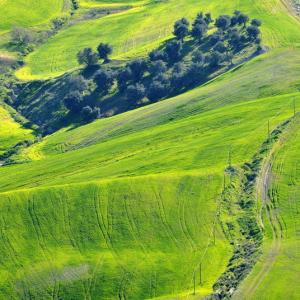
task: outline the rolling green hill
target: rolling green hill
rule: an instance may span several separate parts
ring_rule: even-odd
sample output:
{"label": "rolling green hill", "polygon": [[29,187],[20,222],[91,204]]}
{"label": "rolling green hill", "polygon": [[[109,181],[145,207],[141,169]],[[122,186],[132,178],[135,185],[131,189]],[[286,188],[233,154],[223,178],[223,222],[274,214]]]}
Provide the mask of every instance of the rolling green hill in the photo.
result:
{"label": "rolling green hill", "polygon": [[[252,272],[241,285],[236,294],[237,299],[299,299],[297,274],[299,259],[297,251],[298,242],[299,146],[300,141],[298,116],[280,135],[279,139],[265,156],[257,184],[256,207],[249,211],[238,202],[247,196],[243,190],[236,201],[232,196],[226,205],[224,198],[224,186],[236,186],[227,170],[230,164],[237,178],[240,170],[244,169],[278,126],[291,118],[300,104],[300,25],[280,0],[248,1],[169,1],[130,2],[136,7],[121,13],[80,23],[62,30],[26,58],[27,65],[18,71],[18,76],[24,79],[54,76],[76,67],[75,54],[81,47],[97,45],[99,39],[115,44],[115,58],[136,57],[171,35],[171,27],[165,27],[181,16],[189,17],[204,9],[217,15],[239,9],[263,21],[263,39],[270,48],[268,52],[249,61],[199,87],[178,96],[109,118],[99,120],[84,126],[63,128],[11,157],[15,164],[0,167],[0,299],[201,299],[212,292],[214,284],[225,270],[243,235],[243,215],[247,214],[263,226],[264,236],[261,255]],[[0,111],[0,142],[3,135],[5,150],[32,132],[23,129]],[[126,1],[83,1],[81,5],[124,5]],[[123,47],[131,37],[134,47]],[[251,179],[238,178],[245,187]]]}
{"label": "rolling green hill", "polygon": [[64,0],[42,0],[44,1],[34,0],[27,1],[23,0],[16,0],[12,1],[8,0],[0,0],[0,15],[1,19],[0,28],[0,35],[5,32],[9,31],[13,26],[17,26],[30,27],[47,23],[51,19],[61,14],[64,6]]}
{"label": "rolling green hill", "polygon": [[202,9],[213,12],[215,16],[226,13],[230,14],[237,8],[252,16],[263,20],[263,38],[265,43],[271,47],[276,47],[299,44],[299,32],[296,20],[287,14],[286,8],[280,0],[268,0],[253,4],[253,0],[240,2],[234,0],[224,2],[204,1],[188,0],[171,0],[169,1],[150,1],[145,4],[117,14],[113,14],[103,18],[80,23],[63,30],[26,58],[26,66],[17,72],[18,77],[25,80],[46,78],[60,75],[66,71],[71,70],[77,67],[76,55],[79,50],[85,47],[95,47],[101,42],[111,43],[114,47],[114,58],[123,59],[144,55],[151,49],[155,47],[161,42],[171,36],[173,22],[183,16],[193,18]]}

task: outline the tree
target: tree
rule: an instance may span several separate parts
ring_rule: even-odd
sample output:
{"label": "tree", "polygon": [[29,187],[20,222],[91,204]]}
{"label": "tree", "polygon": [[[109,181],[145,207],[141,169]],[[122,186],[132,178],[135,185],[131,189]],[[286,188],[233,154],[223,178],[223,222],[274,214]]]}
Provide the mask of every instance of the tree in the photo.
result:
{"label": "tree", "polygon": [[165,56],[164,52],[159,50],[154,50],[150,52],[148,56],[149,56],[150,61],[162,60],[164,61],[166,57]]}
{"label": "tree", "polygon": [[219,16],[216,20],[215,24],[217,28],[223,31],[224,31],[229,27],[231,23],[231,19],[230,16],[226,15],[221,15],[223,16]]}
{"label": "tree", "polygon": [[192,63],[185,73],[183,79],[183,83],[186,87],[196,84],[194,83],[199,83],[204,78],[205,74],[205,72],[202,64],[196,63]]}
{"label": "tree", "polygon": [[102,43],[100,43],[97,48],[98,53],[99,57],[99,58],[104,60],[104,63],[108,63],[110,61],[108,57],[113,52],[113,48],[108,44]]}
{"label": "tree", "polygon": [[259,28],[256,26],[251,25],[249,26],[248,26],[246,30],[247,30],[248,35],[250,39],[251,40],[253,41],[254,40],[259,36],[260,32]]}
{"label": "tree", "polygon": [[138,81],[142,78],[144,74],[147,69],[147,64],[145,60],[141,59],[137,59],[129,63],[128,66],[130,68],[133,78],[133,80]]}
{"label": "tree", "polygon": [[192,61],[195,63],[199,63],[200,64],[204,63],[204,59],[205,59],[204,55],[201,50],[197,50],[193,53],[192,57]]}
{"label": "tree", "polygon": [[208,61],[209,66],[210,68],[214,68],[218,67],[223,60],[224,59],[224,55],[223,55],[217,51],[212,51],[209,55],[207,59]]}
{"label": "tree", "polygon": [[175,22],[174,26],[174,30],[173,33],[176,37],[179,40],[183,41],[186,36],[188,36],[189,32],[189,21],[187,19],[183,18]]}
{"label": "tree", "polygon": [[165,62],[161,60],[157,60],[157,61],[152,62],[149,67],[149,71],[152,76],[156,76],[158,74],[165,72],[167,69],[166,63]]}
{"label": "tree", "polygon": [[210,24],[214,21],[213,20],[210,13],[206,13],[204,17],[204,20],[208,26]]}
{"label": "tree", "polygon": [[218,42],[222,40],[222,35],[220,33],[216,32],[214,33],[211,35],[210,35],[209,39],[209,43],[212,47],[213,46]]}
{"label": "tree", "polygon": [[69,90],[83,92],[87,90],[88,90],[89,85],[89,81],[84,78],[83,76],[79,75],[78,76],[74,75],[69,78],[68,85]]}
{"label": "tree", "polygon": [[214,46],[214,50],[219,51],[217,52],[222,53],[226,52],[227,49],[224,43],[225,42],[220,41]]}
{"label": "tree", "polygon": [[262,23],[261,21],[257,19],[253,19],[251,22],[252,27],[253,26],[259,27],[263,24]]}
{"label": "tree", "polygon": [[12,31],[11,32],[11,39],[12,43],[20,47],[26,47],[31,43],[33,43],[34,39],[34,37],[33,32],[28,29],[27,29],[20,27],[14,27]]}
{"label": "tree", "polygon": [[182,47],[182,43],[179,41],[170,41],[172,42],[168,42],[165,48],[165,52],[168,58],[169,62],[173,63],[179,60],[179,59],[181,55]]}
{"label": "tree", "polygon": [[156,101],[160,99],[161,99],[167,95],[169,86],[160,82],[155,80],[155,81],[152,82],[148,90],[147,97],[148,97],[150,101]]}
{"label": "tree", "polygon": [[203,40],[202,39],[205,35],[207,31],[207,26],[203,24],[194,24],[192,28],[191,34],[193,38],[199,41]]}
{"label": "tree", "polygon": [[137,102],[144,98],[145,96],[145,88],[143,84],[137,83],[136,84],[128,86],[127,91],[127,98],[130,100],[135,100]]}
{"label": "tree", "polygon": [[77,57],[78,62],[81,66],[83,64],[87,66],[85,67],[90,67],[96,65],[98,61],[98,56],[96,52],[95,54],[91,48],[84,48],[84,49],[78,52]]}
{"label": "tree", "polygon": [[90,106],[84,106],[81,111],[81,115],[83,119],[85,122],[89,122],[94,120],[100,118],[101,114],[100,112],[100,108],[98,107],[91,108]]}
{"label": "tree", "polygon": [[243,25],[243,27],[246,27],[247,22],[249,21],[249,18],[246,14],[240,13],[237,18],[237,19],[239,25]]}
{"label": "tree", "polygon": [[131,69],[129,67],[125,67],[118,72],[117,77],[118,87],[121,92],[123,92],[126,88],[127,82],[131,80],[132,80],[133,77]]}
{"label": "tree", "polygon": [[83,102],[83,98],[79,92],[77,91],[72,91],[74,92],[70,92],[64,99],[64,103],[66,107],[70,112],[74,113],[78,113],[81,111]]}
{"label": "tree", "polygon": [[208,29],[208,25],[211,19],[210,15],[207,14],[204,18],[202,12],[200,13],[198,13],[192,25],[192,27],[191,34],[193,38],[200,41],[205,35]]}
{"label": "tree", "polygon": [[109,89],[113,86],[114,80],[114,75],[112,71],[108,70],[98,70],[94,77],[94,80],[100,90],[101,90],[106,94],[108,93]]}

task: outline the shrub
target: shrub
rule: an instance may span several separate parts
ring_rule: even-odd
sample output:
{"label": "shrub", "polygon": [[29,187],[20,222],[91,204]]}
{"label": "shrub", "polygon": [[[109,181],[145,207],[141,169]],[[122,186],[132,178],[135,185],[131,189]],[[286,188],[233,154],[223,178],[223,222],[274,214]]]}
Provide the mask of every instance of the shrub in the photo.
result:
{"label": "shrub", "polygon": [[170,63],[174,63],[174,62],[178,61],[181,55],[182,49],[182,43],[179,41],[170,41],[172,42],[168,42],[165,48],[165,52],[167,56]]}
{"label": "shrub", "polygon": [[145,60],[141,59],[137,59],[129,63],[128,66],[130,69],[132,74],[133,80],[138,81],[142,78],[144,74],[147,69],[147,64]]}
{"label": "shrub", "polygon": [[137,102],[144,98],[145,96],[145,88],[143,84],[136,83],[136,84],[128,86],[127,91],[127,98],[130,100],[135,100]]}
{"label": "shrub", "polygon": [[168,93],[169,86],[160,82],[155,80],[155,81],[152,82],[148,90],[147,97],[148,97],[150,101],[156,101],[165,97]]}
{"label": "shrub", "polygon": [[231,24],[231,17],[227,15],[223,15],[221,16],[216,19],[215,26],[219,29],[225,31]]}
{"label": "shrub", "polygon": [[149,71],[152,76],[154,76],[161,73],[165,72],[167,69],[166,63],[165,62],[161,60],[157,60],[157,61],[152,62],[149,67]]}
{"label": "shrub", "polygon": [[176,37],[179,40],[183,41],[183,40],[187,35],[188,37],[189,31],[189,21],[185,18],[183,18],[175,22],[174,26],[174,30],[173,33]]}
{"label": "shrub", "polygon": [[87,66],[85,67],[89,67],[97,64],[98,60],[98,56],[96,52],[95,54],[91,48],[84,48],[84,49],[78,52],[77,57],[78,62],[81,66],[83,64]]}
{"label": "shrub", "polygon": [[101,90],[106,94],[112,86],[114,83],[114,75],[112,71],[108,70],[98,70],[94,77],[94,80],[100,90]]}
{"label": "shrub", "polygon": [[70,112],[74,113],[78,113],[81,111],[83,102],[83,98],[79,92],[77,91],[72,91],[74,92],[70,92],[64,99],[64,103],[66,107]]}
{"label": "shrub", "polygon": [[94,120],[100,118],[101,113],[100,112],[100,108],[96,107],[93,108],[93,109],[89,106],[85,106],[81,111],[81,115],[83,120],[87,122],[93,121]]}
{"label": "shrub", "polygon": [[104,63],[108,63],[110,61],[108,57],[113,52],[113,48],[108,44],[102,43],[100,43],[97,48],[99,58],[104,60]]}

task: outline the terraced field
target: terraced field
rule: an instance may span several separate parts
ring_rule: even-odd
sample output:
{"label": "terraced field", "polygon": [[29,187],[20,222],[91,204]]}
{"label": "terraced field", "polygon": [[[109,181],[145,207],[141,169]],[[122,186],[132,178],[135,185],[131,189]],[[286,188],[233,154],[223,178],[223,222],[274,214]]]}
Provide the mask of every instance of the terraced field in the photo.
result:
{"label": "terraced field", "polygon": [[[295,107],[300,109],[300,26],[280,0],[225,1],[170,1],[131,2],[135,7],[122,13],[78,24],[63,30],[27,58],[27,66],[17,73],[22,78],[43,78],[56,75],[76,67],[75,52],[85,46],[94,46],[101,40],[113,43],[116,48],[115,57],[124,58],[142,54],[170,35],[172,21],[183,16],[194,16],[200,9],[211,11],[215,14],[231,12],[237,8],[263,20],[263,38],[270,48],[268,52],[222,75],[205,85],[173,98],[106,119],[101,119],[85,126],[64,128],[19,153],[14,160],[28,162],[0,167],[0,299],[200,299],[212,292],[213,285],[226,268],[234,249],[228,239],[228,233],[219,218],[222,211],[228,221],[238,217],[240,212],[233,212],[220,205],[227,178],[224,171],[231,164],[238,169],[253,158],[273,129],[293,116]],[[237,299],[299,299],[298,219],[299,169],[299,121],[295,121],[274,148],[273,165],[264,166],[262,174],[273,172],[272,182],[268,176],[264,182],[264,196],[258,199],[258,208],[269,206],[263,213],[264,236],[263,255],[236,295]],[[0,136],[9,136],[5,148],[14,144],[25,132],[17,125],[16,138],[0,130]],[[124,1],[84,1],[82,5],[114,5],[129,4]],[[124,47],[129,39],[133,39],[133,46]],[[231,229],[238,236],[241,232],[239,227]],[[266,192],[270,185],[270,197]]]}

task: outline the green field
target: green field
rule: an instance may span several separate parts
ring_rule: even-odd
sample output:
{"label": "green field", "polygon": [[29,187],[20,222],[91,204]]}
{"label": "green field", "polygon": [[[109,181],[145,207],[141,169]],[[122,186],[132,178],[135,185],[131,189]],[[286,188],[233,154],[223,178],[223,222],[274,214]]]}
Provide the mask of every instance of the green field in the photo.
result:
{"label": "green field", "polygon": [[[109,118],[101,119],[83,126],[63,128],[12,157],[17,164],[0,167],[0,299],[200,299],[212,292],[213,285],[225,269],[234,250],[219,219],[220,201],[224,186],[224,171],[228,165],[229,150],[232,165],[238,168],[251,160],[268,136],[268,132],[293,116],[294,104],[299,112],[300,104],[300,24],[290,14],[280,0],[211,1],[169,1],[129,2],[136,7],[121,13],[80,23],[62,30],[26,58],[27,65],[16,73],[21,79],[44,78],[57,75],[77,67],[75,56],[77,51],[86,46],[95,46],[100,40],[115,45],[115,58],[126,58],[141,55],[170,36],[173,21],[183,16],[191,17],[201,10],[212,11],[214,15],[229,13],[237,9],[247,12],[252,17],[259,17],[263,22],[263,39],[269,51],[197,88],[175,97]],[[263,253],[253,271],[242,284],[236,295],[237,299],[299,299],[299,293],[299,252],[299,171],[300,139],[299,122],[296,118],[272,151],[272,174],[269,197],[265,199],[257,199],[258,215],[260,221],[260,207],[269,207],[262,210],[264,233]],[[2,109],[0,113],[0,154],[21,140],[33,137],[31,132],[22,128]],[[81,6],[124,5],[127,1],[83,1]],[[227,220],[237,218],[233,213],[223,208]],[[193,296],[194,273],[197,295]],[[201,263],[202,285],[198,272]],[[241,229],[235,228],[237,236]]]}
{"label": "green field", "polygon": [[172,0],[168,1],[150,1],[146,4],[120,13],[107,16],[103,18],[80,23],[63,30],[26,58],[26,66],[17,72],[17,76],[21,79],[39,79],[61,75],[64,72],[78,67],[76,55],[79,50],[85,47],[95,47],[101,42],[111,43],[114,47],[114,58],[123,59],[144,55],[149,51],[171,35],[173,22],[181,17],[194,18],[197,13],[202,10],[213,12],[214,16],[226,13],[231,14],[235,9],[239,9],[255,18],[261,18],[263,22],[263,40],[268,46],[273,47],[292,45],[299,45],[300,36],[299,27],[294,18],[287,14],[286,7],[279,0],[266,0],[259,3],[248,0],[241,2],[236,0],[221,2],[216,2],[205,0],[200,3],[196,0]]}
{"label": "green field", "polygon": [[61,14],[64,6],[64,0],[42,0],[44,1],[36,0],[13,0],[15,1],[7,0],[0,0],[0,16],[1,20],[0,27],[0,35],[10,30],[14,26],[31,27],[47,23],[51,19]]}
{"label": "green field", "polygon": [[299,161],[300,138],[299,121],[299,117],[286,135],[280,142],[277,150],[272,157],[272,174],[269,191],[270,203],[263,209],[263,218],[265,226],[265,236],[263,254],[254,270],[241,286],[240,290],[234,299],[238,300],[242,298],[253,299],[297,299],[300,297],[299,278],[297,275],[300,265],[299,246],[299,192],[299,180],[300,176]]}

